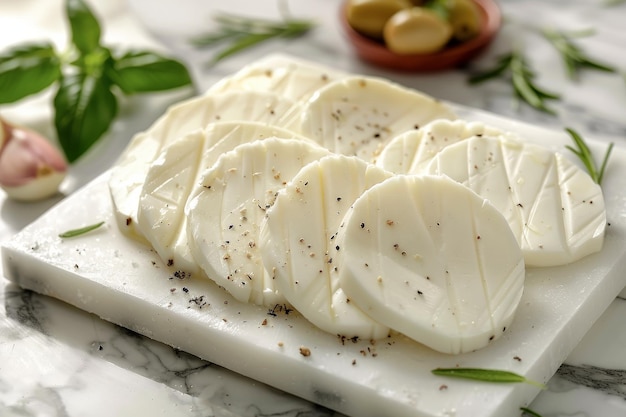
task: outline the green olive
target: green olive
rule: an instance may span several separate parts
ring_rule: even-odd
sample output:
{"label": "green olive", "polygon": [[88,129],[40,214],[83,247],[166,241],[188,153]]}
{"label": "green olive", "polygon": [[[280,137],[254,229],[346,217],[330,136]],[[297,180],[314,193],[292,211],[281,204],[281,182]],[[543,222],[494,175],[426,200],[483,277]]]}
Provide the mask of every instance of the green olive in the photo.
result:
{"label": "green olive", "polygon": [[481,19],[480,12],[477,5],[471,0],[455,0],[451,2],[451,6],[449,10],[449,20],[453,30],[453,38],[462,42],[466,41],[478,35],[481,28]]}
{"label": "green olive", "polygon": [[395,14],[389,19],[384,28],[384,39],[388,49],[399,54],[422,54],[433,53],[443,49],[452,37],[452,27],[448,22],[444,20],[436,13],[431,10],[418,7],[401,10]]}
{"label": "green olive", "polygon": [[390,17],[400,10],[412,7],[409,0],[350,0],[347,6],[346,15],[349,25],[357,31],[365,35],[378,39],[382,39],[383,35],[383,28]]}

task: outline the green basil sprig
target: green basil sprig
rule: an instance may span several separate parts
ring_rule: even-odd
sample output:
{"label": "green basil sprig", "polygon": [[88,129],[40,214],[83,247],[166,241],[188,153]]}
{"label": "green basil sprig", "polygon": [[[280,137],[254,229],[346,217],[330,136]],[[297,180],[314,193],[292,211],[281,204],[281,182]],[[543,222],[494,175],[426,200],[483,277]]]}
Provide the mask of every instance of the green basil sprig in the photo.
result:
{"label": "green basil sprig", "polygon": [[51,43],[34,43],[15,46],[0,55],[0,104],[12,103],[42,91],[54,84],[58,86],[53,102],[55,114],[54,122],[58,140],[69,162],[77,160],[107,131],[117,115],[118,109],[118,94],[130,94],[162,91],[191,85],[192,81],[188,71],[183,63],[150,51],[141,50],[131,51],[117,51],[102,44],[101,27],[96,17],[82,0],[65,0],[65,10],[70,30],[70,43],[68,51],[58,52]]}

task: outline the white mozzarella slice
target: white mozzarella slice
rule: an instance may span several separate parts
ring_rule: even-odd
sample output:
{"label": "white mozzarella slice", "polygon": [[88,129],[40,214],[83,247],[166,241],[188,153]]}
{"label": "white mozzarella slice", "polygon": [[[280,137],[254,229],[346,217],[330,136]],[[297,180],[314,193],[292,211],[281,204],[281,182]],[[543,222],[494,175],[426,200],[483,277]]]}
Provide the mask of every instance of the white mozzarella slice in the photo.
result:
{"label": "white mozzarella slice", "polygon": [[262,305],[274,305],[285,301],[284,297],[275,290],[273,279],[265,272],[258,244],[260,227],[266,211],[274,202],[277,193],[305,164],[329,154],[328,150],[310,142],[271,138],[240,145],[220,157],[214,166],[205,172],[199,185],[190,197],[185,210],[187,214],[187,232],[191,253],[208,277],[224,288],[237,300]]}
{"label": "white mozzarella slice", "polygon": [[198,97],[173,106],[147,130],[134,136],[129,145],[111,170],[109,186],[117,222],[121,230],[138,239],[145,241],[136,226],[140,192],[150,165],[158,156],[163,148],[184,135],[217,121],[238,120],[256,121],[291,129],[298,128],[301,107],[290,100],[270,92],[235,91],[225,93]]}
{"label": "white mozzarella slice", "polygon": [[445,175],[465,185],[492,202],[506,217],[522,249],[527,266],[544,267],[571,263],[602,248],[606,222],[605,204],[600,186],[592,181],[590,176],[559,153],[537,145],[515,140],[500,138],[475,137],[445,148],[432,161],[428,169],[429,173]]}
{"label": "white mozzarella slice", "polygon": [[380,154],[376,159],[376,164],[386,170],[399,174],[418,174],[424,172],[428,164],[437,153],[447,146],[474,136],[497,136],[506,135],[505,132],[480,122],[470,122],[463,120],[449,120],[441,119],[429,123],[416,130],[407,131],[393,138],[382,150]]}
{"label": "white mozzarella slice", "polygon": [[454,354],[472,351],[483,347],[500,336],[512,321],[523,291],[525,272],[521,250],[505,219],[489,202],[462,185],[442,176],[419,176],[397,175],[365,191],[355,202],[347,214],[337,236],[338,254],[337,272],[341,287],[354,303],[376,320],[437,351]]}
{"label": "white mozzarella slice", "polygon": [[260,91],[270,91],[281,95],[294,101],[306,101],[319,89],[333,81],[347,76],[342,72],[325,67],[299,62],[292,59],[282,59],[275,57],[248,65],[233,75],[224,79],[208,89],[207,94],[221,93],[227,91],[241,90]]}
{"label": "white mozzarella slice", "polygon": [[436,119],[455,119],[455,115],[447,106],[435,99],[419,92],[379,78],[356,76],[350,76],[334,82],[321,89],[305,104],[301,132],[334,152],[351,156],[355,155],[369,162],[373,159],[385,144],[393,137],[408,130],[412,130]]}
{"label": "white mozzarella slice", "polygon": [[301,314],[318,327],[330,333],[350,338],[375,339],[387,336],[389,331],[388,327],[374,321],[349,300],[339,285],[336,274],[331,274],[336,253],[336,233],[348,208],[361,193],[375,184],[389,178],[392,174],[357,158],[334,154],[306,165],[278,195],[274,204],[267,212],[265,220],[261,226],[260,244],[263,261],[266,269],[275,281],[276,287]]}
{"label": "white mozzarella slice", "polygon": [[240,144],[273,137],[279,137],[287,139],[302,139],[296,134],[287,130],[256,122],[237,122],[214,122],[205,128],[191,133],[165,147],[158,158],[151,164],[141,191],[138,210],[138,228],[164,262],[182,273],[198,274],[200,270],[189,250],[186,232],[186,217],[184,213],[184,207],[193,188],[199,181],[200,174],[212,166],[222,154],[233,149]]}

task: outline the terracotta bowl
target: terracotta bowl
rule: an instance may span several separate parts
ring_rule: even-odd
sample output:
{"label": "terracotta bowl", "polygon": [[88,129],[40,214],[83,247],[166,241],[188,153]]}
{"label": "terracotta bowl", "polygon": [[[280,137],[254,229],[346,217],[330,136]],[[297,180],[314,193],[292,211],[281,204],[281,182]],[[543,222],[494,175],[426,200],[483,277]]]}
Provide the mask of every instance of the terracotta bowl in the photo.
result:
{"label": "terracotta bowl", "polygon": [[484,50],[494,38],[500,28],[502,21],[500,9],[494,0],[473,0],[479,8],[482,18],[482,27],[480,33],[469,41],[448,47],[437,53],[405,55],[393,53],[381,43],[359,33],[348,24],[346,17],[347,1],[341,8],[340,22],[343,29],[358,56],[363,60],[377,66],[395,70],[410,71],[437,71],[457,67],[470,60]]}

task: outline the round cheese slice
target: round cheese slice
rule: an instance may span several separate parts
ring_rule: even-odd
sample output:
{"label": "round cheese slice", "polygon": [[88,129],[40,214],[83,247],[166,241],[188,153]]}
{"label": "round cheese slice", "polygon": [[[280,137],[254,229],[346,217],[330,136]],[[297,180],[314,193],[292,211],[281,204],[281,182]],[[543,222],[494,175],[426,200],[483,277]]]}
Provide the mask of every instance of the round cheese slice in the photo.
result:
{"label": "round cheese slice", "polygon": [[270,138],[240,145],[219,158],[215,165],[204,173],[200,183],[190,197],[186,206],[187,222],[187,234],[192,255],[209,278],[224,288],[237,300],[261,305],[272,306],[285,301],[284,297],[276,291],[272,277],[265,272],[258,244],[261,221],[274,202],[277,192],[287,184],[306,164],[329,154],[328,150],[306,141]]}
{"label": "round cheese slice", "polygon": [[267,212],[265,220],[261,225],[260,246],[265,267],[275,281],[276,287],[301,314],[318,327],[330,333],[348,338],[375,339],[388,336],[389,328],[378,323],[361,311],[355,304],[350,302],[339,285],[336,274],[330,274],[334,267],[337,244],[335,240],[337,231],[346,212],[356,198],[373,185],[389,178],[392,174],[357,158],[334,154],[306,165],[278,195],[274,204]]}
{"label": "round cheese slice", "polygon": [[352,302],[377,321],[437,351],[453,354],[472,351],[486,346],[501,335],[512,321],[523,292],[525,272],[522,254],[515,238],[502,214],[487,201],[467,188],[443,176],[412,176],[398,175],[372,187],[360,196],[346,215],[337,235],[337,272],[340,285]]}
{"label": "round cheese slice", "polygon": [[350,76],[333,82],[322,88],[305,104],[301,128],[302,134],[316,141],[334,152],[350,156],[355,155],[370,162],[390,139],[408,130],[412,130],[436,119],[456,119],[455,115],[446,105],[435,99],[419,92],[379,78],[358,76]]}
{"label": "round cheese slice", "polygon": [[540,267],[557,266],[573,262],[602,248],[606,224],[605,204],[600,186],[593,181],[589,175],[562,155],[541,146],[517,140],[502,138],[475,137],[445,148],[432,160],[427,172],[447,176],[465,185],[488,200],[503,213],[521,246],[527,266]]}
{"label": "round cheese slice", "polygon": [[108,184],[111,195],[116,220],[121,230],[141,241],[147,242],[137,228],[137,214],[141,190],[151,163],[158,157],[164,147],[187,134],[217,121],[240,120],[256,121],[290,129],[298,127],[301,107],[290,100],[270,92],[234,91],[198,97],[173,106],[147,130],[134,136],[130,144],[112,168]]}
{"label": "round cheese slice", "polygon": [[275,137],[298,140],[305,139],[288,130],[256,122],[231,121],[212,123],[205,129],[200,129],[187,135],[165,147],[158,158],[151,164],[141,191],[138,210],[138,228],[164,262],[182,273],[195,274],[202,272],[190,253],[186,231],[187,219],[184,212],[184,207],[194,187],[200,180],[201,173],[212,166],[222,154],[233,149],[240,144]]}
{"label": "round cheese slice", "polygon": [[386,170],[399,174],[418,174],[424,172],[428,164],[437,153],[448,146],[474,136],[498,136],[505,135],[505,132],[480,122],[470,122],[463,120],[452,120],[440,119],[429,123],[417,129],[405,132],[395,137],[384,147],[376,160],[376,164]]}
{"label": "round cheese slice", "polygon": [[275,56],[250,64],[231,76],[225,78],[211,87],[206,94],[222,93],[228,91],[244,90],[253,91],[267,91],[275,93],[297,102],[306,101],[319,89],[335,80],[345,77],[345,74],[339,71],[310,63],[303,63],[293,59],[287,59]]}

